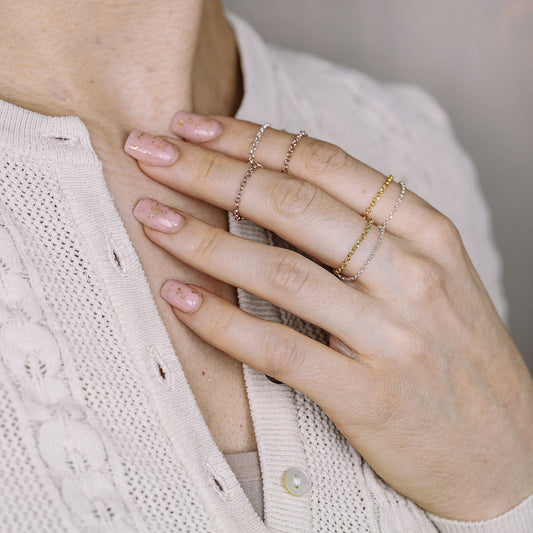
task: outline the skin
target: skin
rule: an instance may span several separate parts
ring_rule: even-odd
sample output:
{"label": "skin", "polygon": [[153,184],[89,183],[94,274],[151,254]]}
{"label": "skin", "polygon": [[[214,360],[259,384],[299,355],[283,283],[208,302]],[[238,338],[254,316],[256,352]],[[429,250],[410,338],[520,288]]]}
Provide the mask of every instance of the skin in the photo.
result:
{"label": "skin", "polygon": [[[174,307],[177,318],[203,339],[245,363],[297,389],[317,402],[351,443],[386,482],[434,514],[458,520],[481,520],[500,515],[533,493],[533,386],[530,374],[490,300],[451,221],[409,190],[387,229],[387,234],[373,262],[356,283],[344,282],[300,254],[248,241],[205,223],[180,210],[183,220],[173,231],[164,233],[145,226],[146,237],[173,256],[201,271],[242,288],[292,312],[332,333],[329,348],[284,326],[256,319],[201,287],[194,286],[196,302],[184,311]],[[291,162],[289,177],[278,170],[293,136],[268,128],[255,156],[266,168],[257,170],[244,191],[240,207],[241,215],[273,231],[331,268],[339,265],[367,223],[361,216],[386,178],[331,144],[308,138],[301,140]],[[199,145],[166,139],[180,150],[176,162],[165,166],[139,165],[148,176],[169,188],[232,211],[235,193],[247,168],[248,149],[259,125],[218,116],[224,129],[218,138]],[[392,182],[372,211],[377,224],[384,222],[399,195],[400,185]],[[374,227],[346,268],[350,276],[361,267],[377,239],[378,230]]]}

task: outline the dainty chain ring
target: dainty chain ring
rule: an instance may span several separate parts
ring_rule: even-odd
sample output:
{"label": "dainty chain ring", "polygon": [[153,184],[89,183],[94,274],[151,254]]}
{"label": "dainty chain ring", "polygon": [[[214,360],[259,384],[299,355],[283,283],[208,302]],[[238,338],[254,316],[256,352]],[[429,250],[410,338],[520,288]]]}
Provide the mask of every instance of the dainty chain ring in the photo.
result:
{"label": "dainty chain ring", "polygon": [[344,281],[355,281],[362,275],[375,256],[384,238],[386,228],[399,207],[405,195],[406,187],[404,183],[400,181],[401,190],[400,194],[392,210],[382,225],[378,226],[380,233],[377,241],[364,264],[356,274],[352,276],[345,276],[335,271],[334,274],[340,279]]}
{"label": "dainty chain ring", "polygon": [[249,153],[248,161],[250,166],[253,166],[255,163],[255,154],[260,140],[264,133],[267,128],[272,125],[266,121],[259,129],[255,136],[250,148]]}
{"label": "dainty chain ring", "polygon": [[308,135],[304,130],[300,130],[298,134],[294,137],[289,147],[285,158],[283,164],[281,172],[284,173],[288,173],[288,169],[290,161],[293,155],[297,145],[302,138]]}
{"label": "dainty chain ring", "polygon": [[370,213],[389,185],[393,181],[394,177],[390,175],[383,184],[377,192],[369,205],[366,209],[362,216],[368,221]]}
{"label": "dainty chain ring", "polygon": [[240,204],[242,193],[248,182],[258,168],[262,168],[263,165],[259,163],[252,163],[249,167],[241,182],[234,201],[233,211],[233,216],[236,221],[240,221],[245,219],[240,214]]}
{"label": "dainty chain ring", "polygon": [[363,241],[369,232],[374,223],[372,219],[370,219],[365,227],[362,232],[360,236],[349,252],[346,257],[341,264],[337,269],[335,269],[333,273],[337,276],[341,275],[342,272],[351,259],[354,254],[360,246]]}
{"label": "dainty chain ring", "polygon": [[393,207],[393,208],[387,217],[384,222],[380,227],[386,228],[397,211],[405,195],[406,190],[406,186],[404,182],[400,182],[399,184],[401,188],[401,190],[398,198]]}

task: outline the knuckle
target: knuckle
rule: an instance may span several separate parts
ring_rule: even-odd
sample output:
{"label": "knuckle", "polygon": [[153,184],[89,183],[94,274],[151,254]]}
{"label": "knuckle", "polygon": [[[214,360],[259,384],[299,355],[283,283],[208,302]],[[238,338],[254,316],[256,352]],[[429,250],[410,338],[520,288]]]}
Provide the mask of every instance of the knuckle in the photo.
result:
{"label": "knuckle", "polygon": [[216,257],[219,249],[220,233],[217,229],[209,229],[196,241],[195,245],[194,254],[198,257],[205,261],[209,261],[211,257]]}
{"label": "knuckle", "polygon": [[220,153],[206,151],[206,154],[202,156],[202,159],[198,166],[195,177],[196,184],[205,187],[211,187],[215,186],[217,182],[220,182],[220,178],[224,167],[224,157]]}
{"label": "knuckle", "polygon": [[302,216],[311,211],[312,211],[318,194],[318,188],[308,182],[293,178],[288,178],[277,181],[272,192],[271,199],[273,210],[276,214],[285,217]]}
{"label": "knuckle", "polygon": [[445,281],[443,271],[434,261],[427,260],[423,262],[423,266],[420,270],[419,278],[421,287],[424,294],[428,295],[430,298],[443,292],[445,285]]}
{"label": "knuckle", "polygon": [[432,236],[436,243],[437,247],[449,253],[461,249],[462,243],[462,239],[458,229],[450,218],[439,212],[436,212],[432,214],[429,224],[429,228]]}
{"label": "knuckle", "polygon": [[305,351],[299,342],[294,332],[288,329],[265,336],[264,347],[265,374],[280,378],[290,375],[300,375],[306,356]]}
{"label": "knuckle", "polygon": [[446,275],[443,268],[437,262],[430,258],[418,256],[409,260],[409,264],[406,270],[406,276],[410,281],[411,297],[417,304],[424,303],[434,305],[447,293]]}
{"label": "knuckle", "polygon": [[292,252],[282,251],[277,254],[273,259],[269,269],[268,284],[273,290],[281,292],[287,296],[299,294],[309,282],[311,274],[302,263],[302,258],[297,254]]}
{"label": "knuckle", "polygon": [[312,139],[308,142],[309,152],[305,164],[306,170],[313,174],[328,175],[342,170],[346,168],[349,158],[348,154],[340,148],[332,144]]}
{"label": "knuckle", "polygon": [[208,330],[206,339],[212,344],[217,345],[222,345],[227,339],[232,337],[235,320],[235,314],[237,313],[237,309],[232,309],[230,308],[221,313],[209,320],[207,326]]}
{"label": "knuckle", "polygon": [[406,327],[400,327],[395,331],[394,338],[394,348],[395,352],[394,357],[395,361],[405,368],[411,369],[415,369],[419,368],[421,360],[424,360],[425,344],[422,336],[418,331],[410,329]]}

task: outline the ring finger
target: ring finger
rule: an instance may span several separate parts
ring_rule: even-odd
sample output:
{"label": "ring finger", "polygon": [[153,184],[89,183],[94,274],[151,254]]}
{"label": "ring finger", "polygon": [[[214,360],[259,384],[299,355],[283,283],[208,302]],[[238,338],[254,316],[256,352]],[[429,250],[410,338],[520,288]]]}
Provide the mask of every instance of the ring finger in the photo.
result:
{"label": "ring finger", "polygon": [[[297,315],[331,333],[354,348],[365,346],[365,354],[377,353],[385,348],[380,327],[376,329],[376,324],[382,325],[389,313],[374,298],[359,291],[348,290],[344,284],[322,268],[295,252],[265,245],[235,236],[184,213],[179,213],[160,203],[150,199],[142,199],[135,208],[134,216],[145,225],[146,235],[156,244],[177,258],[195,269],[234,286],[239,287]],[[337,313],[323,313],[334,301]]]}

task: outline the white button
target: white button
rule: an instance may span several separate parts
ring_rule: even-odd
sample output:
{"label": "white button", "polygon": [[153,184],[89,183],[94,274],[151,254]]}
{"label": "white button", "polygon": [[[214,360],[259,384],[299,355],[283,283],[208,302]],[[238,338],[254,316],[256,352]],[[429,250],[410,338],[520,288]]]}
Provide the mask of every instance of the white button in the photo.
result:
{"label": "white button", "polygon": [[301,469],[293,467],[286,470],[283,476],[283,480],[285,487],[289,493],[295,496],[301,496],[307,493],[310,487],[310,483],[308,475]]}

